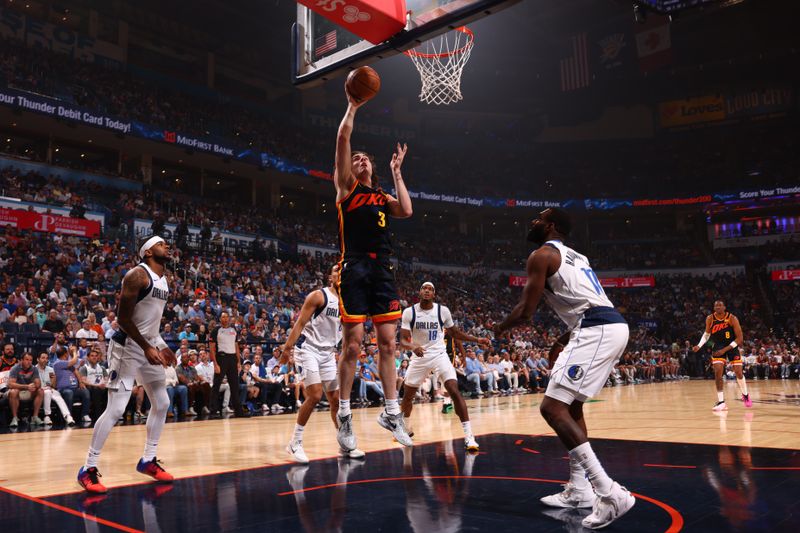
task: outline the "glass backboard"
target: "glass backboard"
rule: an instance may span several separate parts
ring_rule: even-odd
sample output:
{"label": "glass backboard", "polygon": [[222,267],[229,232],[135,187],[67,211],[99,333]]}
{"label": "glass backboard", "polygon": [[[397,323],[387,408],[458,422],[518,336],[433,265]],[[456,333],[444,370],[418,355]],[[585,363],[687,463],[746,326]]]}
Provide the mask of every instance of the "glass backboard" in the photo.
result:
{"label": "glass backboard", "polygon": [[294,55],[293,60],[293,84],[300,86],[311,86],[336,77],[348,71],[409,49],[446,31],[492,14],[520,1],[516,0],[406,0],[406,8],[409,13],[407,26],[404,30],[386,42],[376,45],[364,40],[320,16],[298,3],[297,18],[292,33]]}

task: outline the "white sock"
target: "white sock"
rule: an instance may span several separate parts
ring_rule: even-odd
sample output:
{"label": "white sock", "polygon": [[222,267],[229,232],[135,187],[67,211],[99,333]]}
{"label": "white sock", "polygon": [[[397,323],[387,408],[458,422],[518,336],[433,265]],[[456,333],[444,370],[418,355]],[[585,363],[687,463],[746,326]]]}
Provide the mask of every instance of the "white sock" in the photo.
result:
{"label": "white sock", "polygon": [[737,383],[742,394],[746,396],[748,395],[748,388],[746,383],[746,379],[744,376],[741,378],[737,378]]}
{"label": "white sock", "polygon": [[399,404],[397,399],[385,399],[385,409],[388,415],[396,415],[400,413],[400,409]]}
{"label": "white sock", "polygon": [[350,400],[344,400],[340,399],[339,406],[338,415],[342,417],[347,416],[351,414],[350,405]]}
{"label": "white sock", "polygon": [[718,402],[723,402],[724,400],[724,391],[719,391],[717,392]]}
{"label": "white sock", "polygon": [[293,438],[293,442],[298,444],[302,444],[304,428],[304,426],[297,424],[296,423],[294,430]]}
{"label": "white sock", "polygon": [[446,405],[452,404],[452,399],[450,396],[446,396],[444,399],[443,404]]}
{"label": "white sock", "polygon": [[588,441],[580,445],[569,451],[570,459],[574,458],[587,473],[590,481],[598,495],[604,496],[609,495],[612,487],[613,481],[606,473],[592,449]]}
{"label": "white sock", "polygon": [[98,462],[100,454],[100,451],[90,447],[88,452],[87,457],[85,464],[85,468],[97,467]]}
{"label": "white sock", "polygon": [[580,464],[577,459],[570,454],[570,460],[569,464],[570,468],[570,484],[579,489],[583,489],[589,487],[589,483],[584,468]]}
{"label": "white sock", "polygon": [[470,421],[466,421],[461,423],[465,437],[469,438],[473,437]]}
{"label": "white sock", "polygon": [[154,440],[147,439],[145,445],[144,452],[141,459],[145,462],[151,462],[155,457],[158,444],[158,440],[152,441]]}

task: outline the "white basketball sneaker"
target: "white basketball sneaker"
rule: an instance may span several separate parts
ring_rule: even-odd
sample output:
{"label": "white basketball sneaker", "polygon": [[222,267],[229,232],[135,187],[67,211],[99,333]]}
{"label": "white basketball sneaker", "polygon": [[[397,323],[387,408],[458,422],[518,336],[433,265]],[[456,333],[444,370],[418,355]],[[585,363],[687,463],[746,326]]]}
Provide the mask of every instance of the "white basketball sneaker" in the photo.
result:
{"label": "white basketball sneaker", "polygon": [[471,436],[465,437],[465,448],[467,452],[475,453],[479,451],[479,446],[474,437],[475,436],[469,435]]}
{"label": "white basketball sneaker", "polygon": [[542,497],[540,501],[544,504],[551,507],[568,508],[591,508],[597,499],[597,496],[590,484],[583,488],[577,488],[571,483],[566,483],[562,492],[552,495]]}
{"label": "white basketball sneaker", "polygon": [[342,448],[340,450],[340,457],[350,459],[365,459],[365,452],[359,449],[346,450]]}
{"label": "white basketball sneaker", "polygon": [[599,529],[609,525],[629,511],[634,505],[636,501],[635,497],[625,488],[621,486],[616,482],[613,482],[610,494],[606,496],[598,495],[593,507],[593,512],[582,521],[582,525],[587,528],[594,529]]}
{"label": "white basketball sneaker", "polygon": [[712,411],[716,412],[727,411],[728,409],[726,404],[724,400],[723,401],[717,402],[712,409]]}
{"label": "white basketball sneaker", "polygon": [[337,415],[338,428],[337,433],[337,440],[341,449],[348,450],[353,450],[357,448],[356,439],[352,427],[352,413],[345,416]]}
{"label": "white basketball sneaker", "polygon": [[294,441],[291,441],[285,448],[287,452],[292,458],[296,462],[302,464],[308,464],[309,460],[304,451],[302,444]]}

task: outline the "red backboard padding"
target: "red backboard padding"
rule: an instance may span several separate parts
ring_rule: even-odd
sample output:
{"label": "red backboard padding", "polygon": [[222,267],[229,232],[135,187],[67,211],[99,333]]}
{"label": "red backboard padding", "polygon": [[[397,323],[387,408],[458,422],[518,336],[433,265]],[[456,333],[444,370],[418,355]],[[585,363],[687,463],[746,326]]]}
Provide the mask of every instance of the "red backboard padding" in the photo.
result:
{"label": "red backboard padding", "polygon": [[374,44],[378,44],[385,41],[405,28],[406,22],[406,9],[405,0],[296,0],[301,4],[305,6],[339,26],[360,37]]}

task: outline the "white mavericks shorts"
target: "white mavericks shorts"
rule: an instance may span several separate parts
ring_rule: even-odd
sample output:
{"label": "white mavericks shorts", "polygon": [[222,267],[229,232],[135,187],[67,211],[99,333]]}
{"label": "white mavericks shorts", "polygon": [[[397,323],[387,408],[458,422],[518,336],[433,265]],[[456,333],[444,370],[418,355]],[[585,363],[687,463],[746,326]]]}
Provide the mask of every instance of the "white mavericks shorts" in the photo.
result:
{"label": "white mavericks shorts", "polygon": [[[135,379],[138,384],[147,384],[159,381],[165,382],[165,371],[163,366],[150,364],[145,357],[144,353],[140,346],[130,338],[126,338],[125,343],[121,344],[113,340],[109,342],[107,350],[107,357],[109,373],[108,389],[116,391],[122,386],[124,390],[131,391]],[[153,343],[159,349],[163,348],[157,345],[161,343],[160,339],[153,339]]]}
{"label": "white mavericks shorts", "polygon": [[419,388],[430,374],[432,372],[436,373],[444,383],[450,380],[456,380],[457,376],[453,365],[445,351],[440,353],[427,353],[422,357],[414,355],[410,360],[405,379],[405,384],[413,388]]}
{"label": "white mavericks shorts", "polygon": [[306,386],[323,383],[325,392],[330,392],[338,390],[337,367],[334,353],[321,351],[305,344],[301,347],[296,349],[295,354],[295,364],[302,366],[302,377]]}
{"label": "white mavericks shorts", "polygon": [[545,395],[571,405],[575,400],[583,402],[595,396],[604,386],[614,366],[623,354],[628,342],[629,332],[628,324],[623,323],[612,323],[587,327],[577,327],[572,332],[569,341],[557,359],[552,370]]}

